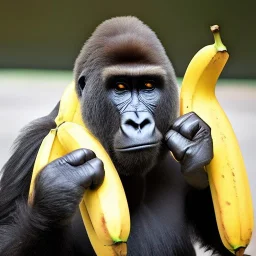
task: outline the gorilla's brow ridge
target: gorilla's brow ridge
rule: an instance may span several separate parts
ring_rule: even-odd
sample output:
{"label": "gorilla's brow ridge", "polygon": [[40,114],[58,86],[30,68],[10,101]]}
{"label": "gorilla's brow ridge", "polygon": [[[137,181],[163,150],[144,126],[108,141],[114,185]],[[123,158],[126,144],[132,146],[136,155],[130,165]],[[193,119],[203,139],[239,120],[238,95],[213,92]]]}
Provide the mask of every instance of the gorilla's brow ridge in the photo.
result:
{"label": "gorilla's brow ridge", "polygon": [[161,66],[151,65],[134,65],[136,66],[130,65],[115,65],[104,68],[102,75],[103,81],[105,81],[110,77],[114,75],[117,76],[124,76],[128,75],[132,76],[147,75],[157,75],[162,76],[162,77],[167,75],[167,73]]}

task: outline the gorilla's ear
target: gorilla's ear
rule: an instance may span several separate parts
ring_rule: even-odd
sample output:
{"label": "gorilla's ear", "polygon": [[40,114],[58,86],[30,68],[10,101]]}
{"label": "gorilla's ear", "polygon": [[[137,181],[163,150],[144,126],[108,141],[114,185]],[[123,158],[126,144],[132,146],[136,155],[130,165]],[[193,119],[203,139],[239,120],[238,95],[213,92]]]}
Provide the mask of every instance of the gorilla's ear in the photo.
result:
{"label": "gorilla's ear", "polygon": [[78,80],[79,92],[79,96],[83,95],[82,94],[82,92],[86,84],[86,79],[84,75],[82,75]]}

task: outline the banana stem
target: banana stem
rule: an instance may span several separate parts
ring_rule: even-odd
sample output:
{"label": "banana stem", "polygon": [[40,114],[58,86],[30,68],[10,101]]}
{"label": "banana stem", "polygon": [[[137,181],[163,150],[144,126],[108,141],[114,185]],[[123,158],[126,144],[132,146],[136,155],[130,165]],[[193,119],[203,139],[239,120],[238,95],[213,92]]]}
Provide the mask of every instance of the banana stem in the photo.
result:
{"label": "banana stem", "polygon": [[235,255],[238,256],[243,256],[245,251],[245,248],[241,247],[240,248],[236,250]]}
{"label": "banana stem", "polygon": [[220,27],[218,25],[214,25],[210,27],[212,32],[213,32],[213,34],[215,42],[214,44],[218,52],[219,51],[227,51],[227,48],[226,47],[222,42],[220,35]]}

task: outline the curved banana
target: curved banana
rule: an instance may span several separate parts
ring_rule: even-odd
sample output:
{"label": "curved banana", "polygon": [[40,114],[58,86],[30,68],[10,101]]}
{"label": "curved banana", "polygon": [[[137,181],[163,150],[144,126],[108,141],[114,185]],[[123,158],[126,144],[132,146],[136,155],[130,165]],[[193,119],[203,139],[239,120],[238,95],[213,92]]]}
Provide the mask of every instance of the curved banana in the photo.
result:
{"label": "curved banana", "polygon": [[32,174],[29,193],[29,203],[32,204],[34,187],[35,183],[35,179],[36,177],[43,168],[49,163],[65,155],[66,153],[59,141],[56,135],[57,135],[57,129],[55,128],[56,129],[51,129],[47,136],[44,139],[41,144],[37,155]]}
{"label": "curved banana", "polygon": [[206,168],[208,174],[210,186],[218,228],[222,241],[226,248],[236,255],[243,255],[245,249],[248,245],[251,238],[253,227],[253,212],[252,199],[248,180],[241,152],[235,135],[231,125],[226,115],[217,100],[215,94],[215,88],[218,78],[228,59],[229,55],[226,48],[221,42],[218,25],[211,27],[215,39],[215,43],[205,47],[198,52],[191,61],[186,71],[181,88],[181,105],[180,103],[181,115],[194,110],[211,128],[214,148],[214,158]]}
{"label": "curved banana", "polygon": [[[65,90],[61,99],[57,117],[55,118],[56,128],[51,130],[42,143],[38,152],[33,171],[30,188],[29,197],[29,203],[32,203],[35,178],[43,167],[52,161],[78,148],[85,147],[93,150],[100,159],[104,162],[105,172],[105,178],[101,188],[94,191],[88,190],[84,196],[80,204],[80,210],[86,230],[92,245],[98,256],[111,256],[116,255],[125,256],[127,253],[127,247],[126,242],[128,238],[130,230],[130,219],[128,206],[124,190],[122,184],[115,168],[111,160],[101,145],[96,139],[86,128],[82,119],[80,104],[75,89],[75,84],[73,81]],[[78,134],[71,132],[69,126],[78,128]]]}
{"label": "curved banana", "polygon": [[94,229],[99,239],[106,245],[111,245],[118,243],[126,242],[128,238],[130,229],[130,219],[128,205],[123,187],[117,172],[110,158],[100,143],[86,128],[71,122],[66,122],[58,127],[57,135],[60,142],[67,152],[70,152],[79,148],[88,148],[95,152],[96,156],[104,162],[105,176],[102,186],[95,190],[86,190],[83,198]]}
{"label": "curved banana", "polygon": [[29,193],[29,203],[32,203],[35,179],[39,172],[49,163],[56,159],[65,155],[67,153],[63,149],[56,136],[57,126],[58,126],[65,121],[69,121],[73,120],[74,115],[77,110],[78,100],[76,96],[75,88],[74,83],[71,83],[65,90],[61,99],[58,114],[55,119],[56,127],[55,129],[51,129],[47,136],[44,139],[41,144],[37,155],[32,174]]}
{"label": "curved banana", "polygon": [[83,199],[80,204],[80,210],[85,227],[93,248],[97,255],[102,256],[126,256],[127,254],[127,247],[126,243],[117,243],[112,245],[106,246],[99,239],[94,229],[89,215],[84,201]]}
{"label": "curved banana", "polygon": [[57,116],[55,119],[55,122],[57,126],[61,125],[64,122],[69,121],[73,121],[74,117],[75,114],[78,108],[80,108],[78,99],[75,88],[75,83],[73,82],[69,84],[65,90],[61,98],[58,115]]}
{"label": "curved banana", "polygon": [[29,202],[31,205],[33,198],[33,192],[35,183],[35,179],[38,174],[49,162],[54,142],[54,141],[56,138],[56,129],[52,129],[44,139],[42,142],[37,155],[34,166],[31,180],[29,194]]}

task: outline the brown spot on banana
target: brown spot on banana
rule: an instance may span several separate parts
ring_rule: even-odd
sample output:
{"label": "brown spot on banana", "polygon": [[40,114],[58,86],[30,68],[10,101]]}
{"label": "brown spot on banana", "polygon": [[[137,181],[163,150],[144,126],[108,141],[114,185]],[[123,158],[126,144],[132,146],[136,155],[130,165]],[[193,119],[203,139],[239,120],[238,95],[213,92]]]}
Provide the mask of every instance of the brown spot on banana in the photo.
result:
{"label": "brown spot on banana", "polygon": [[227,201],[226,202],[227,205],[231,205],[231,203]]}
{"label": "brown spot on banana", "polygon": [[102,229],[103,227],[104,233],[109,234],[108,230],[106,226],[106,221],[103,215],[101,218]]}

